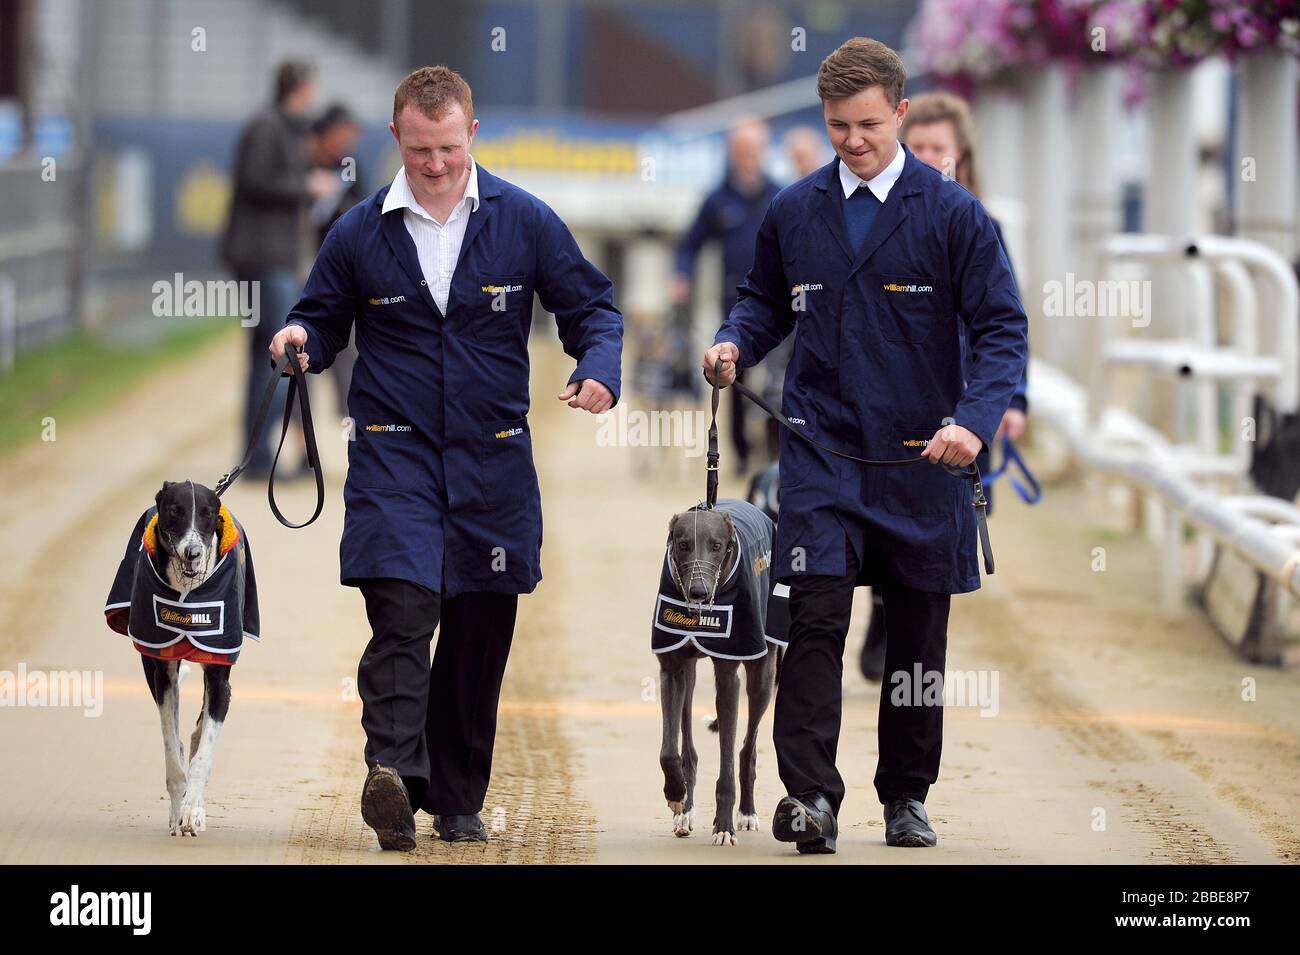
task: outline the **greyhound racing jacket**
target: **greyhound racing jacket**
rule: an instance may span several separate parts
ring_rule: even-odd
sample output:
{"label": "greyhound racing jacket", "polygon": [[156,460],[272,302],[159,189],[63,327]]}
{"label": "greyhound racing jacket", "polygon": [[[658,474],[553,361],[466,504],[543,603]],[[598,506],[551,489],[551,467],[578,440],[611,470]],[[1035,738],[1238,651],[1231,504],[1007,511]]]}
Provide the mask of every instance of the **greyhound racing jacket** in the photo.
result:
{"label": "greyhound racing jacket", "polygon": [[189,592],[180,593],[159,575],[153,561],[157,548],[157,508],[152,506],[138,519],[120,563],[104,609],[109,628],[130,636],[140,653],[162,659],[192,659],[198,662],[234,664],[245,637],[258,640],[259,621],[256,584],[251,555],[244,529],[222,503],[217,562],[208,578]]}
{"label": "greyhound racing jacket", "polygon": [[652,651],[658,654],[677,649],[690,642],[703,653],[720,659],[749,660],[765,656],[769,643],[786,646],[788,622],[786,585],[773,586],[770,571],[774,526],[770,518],[752,504],[737,500],[720,500],[715,508],[728,514],[736,527],[739,548],[731,567],[725,568],[712,602],[697,610],[689,608],[673,577],[669,566],[670,554],[665,553],[651,631]]}

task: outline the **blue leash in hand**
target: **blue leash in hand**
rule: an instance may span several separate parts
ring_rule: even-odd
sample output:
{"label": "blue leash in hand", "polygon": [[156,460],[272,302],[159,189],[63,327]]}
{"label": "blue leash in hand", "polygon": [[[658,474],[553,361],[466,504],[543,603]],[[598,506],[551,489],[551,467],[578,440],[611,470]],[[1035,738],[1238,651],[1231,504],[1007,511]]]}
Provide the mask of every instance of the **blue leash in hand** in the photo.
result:
{"label": "blue leash in hand", "polygon": [[[1042,499],[1042,490],[1040,484],[1024,460],[1010,437],[1004,436],[1001,443],[1003,457],[1001,466],[994,469],[985,477],[985,484],[991,487],[996,480],[1007,474],[1013,488],[1027,505],[1035,505]],[[1027,483],[1023,484],[1013,475],[1009,473],[1013,464]]]}

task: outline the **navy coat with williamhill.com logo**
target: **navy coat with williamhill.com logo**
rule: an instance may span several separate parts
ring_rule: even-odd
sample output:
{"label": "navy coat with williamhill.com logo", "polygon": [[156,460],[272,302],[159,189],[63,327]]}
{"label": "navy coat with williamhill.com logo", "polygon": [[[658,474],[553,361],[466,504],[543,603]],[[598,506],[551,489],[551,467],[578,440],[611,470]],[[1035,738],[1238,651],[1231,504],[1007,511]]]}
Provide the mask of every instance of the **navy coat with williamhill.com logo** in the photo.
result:
{"label": "navy coat with williamhill.com logo", "polygon": [[730,515],[736,528],[739,547],[731,566],[725,568],[712,602],[698,609],[689,608],[671,574],[669,553],[665,554],[651,632],[654,653],[665,653],[691,643],[701,652],[720,659],[749,660],[766,655],[769,642],[784,647],[788,639],[788,585],[773,585],[770,572],[773,525],[767,515],[753,505],[737,500],[720,500],[715,508]]}
{"label": "navy coat with williamhill.com logo", "polygon": [[[900,144],[905,163],[856,255],[848,239],[838,158],[777,194],[758,233],[752,269],[739,289],[739,299],[713,340],[738,344],[741,367],[752,367],[789,334],[796,336],[784,380],[781,411],[796,429],[817,443],[860,458],[891,459],[918,456],[948,417],[979,437],[987,450],[1022,378],[1028,354],[1027,321],[1014,278],[993,221],[974,195],[919,160]],[[844,575],[847,538],[864,567],[871,547],[892,580],[915,589],[952,594],[978,589],[977,524],[970,483],[927,461],[906,467],[870,467],[835,457],[780,429],[780,511],[774,551],[774,575],[784,582],[796,574]]]}
{"label": "navy coat with williamhill.com logo", "polygon": [[108,624],[115,631],[130,636],[139,652],[160,659],[187,659],[206,663],[234,664],[245,637],[256,640],[260,637],[256,584],[251,554],[243,528],[223,504],[220,509],[221,523],[217,560],[211,574],[195,589],[181,594],[160,575],[153,562],[157,549],[157,507],[152,505],[137,521],[116,574],[104,610]]}
{"label": "navy coat with williamhill.com logo", "polygon": [[345,523],[340,548],[341,583],[354,586],[364,577],[408,579],[449,597],[464,591],[530,593],[540,579],[541,505],[529,424],[529,335],[534,294],[555,317],[564,351],[578,362],[569,382],[593,378],[608,387],[617,402],[621,381],[622,317],[613,304],[611,282],[584,257],[568,228],[543,201],[493,175],[477,166],[480,202],[469,218],[459,259],[452,274],[446,315],[437,307],[399,208],[382,213],[389,185],[346,212],[329,231],[298,302],[286,320],[307,329],[311,373],[330,367],[355,326],[356,359],[347,404],[353,428],[345,493]]}

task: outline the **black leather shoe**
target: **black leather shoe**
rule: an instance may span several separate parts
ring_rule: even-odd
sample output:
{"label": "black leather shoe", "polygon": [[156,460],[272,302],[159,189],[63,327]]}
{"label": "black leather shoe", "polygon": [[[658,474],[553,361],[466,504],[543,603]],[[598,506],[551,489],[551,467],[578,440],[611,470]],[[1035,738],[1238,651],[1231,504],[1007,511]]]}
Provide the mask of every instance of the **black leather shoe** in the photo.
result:
{"label": "black leather shoe", "polygon": [[488,837],[479,813],[464,815],[435,815],[433,819],[436,837],[450,843],[474,841],[487,843]]}
{"label": "black leather shoe", "polygon": [[412,851],[416,846],[416,835],[414,817],[407,789],[398,773],[391,768],[378,766],[371,770],[364,783],[361,804],[363,820],[375,831],[381,848],[385,850]]}
{"label": "black leather shoe", "polygon": [[889,801],[883,810],[886,826],[886,844],[890,846],[907,847],[934,847],[937,842],[937,837],[929,822],[923,803],[916,799],[903,797]]}
{"label": "black leather shoe", "polygon": [[823,794],[817,793],[798,797],[788,796],[781,799],[774,814],[772,826],[773,835],[778,841],[795,843],[798,851],[805,854],[830,854],[835,852],[837,833],[837,820],[829,802]]}

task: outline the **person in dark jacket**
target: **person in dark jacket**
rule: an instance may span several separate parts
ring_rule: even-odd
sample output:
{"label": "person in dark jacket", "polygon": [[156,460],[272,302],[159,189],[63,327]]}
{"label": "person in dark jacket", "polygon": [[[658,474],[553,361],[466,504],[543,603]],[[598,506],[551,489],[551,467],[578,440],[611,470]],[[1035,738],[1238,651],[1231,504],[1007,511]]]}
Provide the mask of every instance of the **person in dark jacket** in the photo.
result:
{"label": "person in dark jacket", "polygon": [[[768,143],[767,126],[758,120],[745,120],[732,127],[728,137],[728,168],[724,181],[706,196],[693,223],[678,247],[675,278],[672,293],[675,305],[689,300],[696,260],[705,243],[714,240],[721,242],[723,274],[721,309],[725,317],[737,300],[737,286],[743,279],[753,259],[754,245],[759,226],[778,187],[763,171],[763,156]],[[731,399],[731,431],[739,472],[744,473],[748,468],[750,445],[746,432],[746,403],[738,394]]]}
{"label": "person in dark jacket", "polygon": [[[923,803],[938,777],[942,747],[942,683],[951,595],[972,592],[981,586],[972,482],[958,474],[992,443],[1028,360],[1027,321],[1013,275],[989,214],[971,193],[915,157],[896,137],[909,105],[902,95],[906,72],[897,53],[875,40],[854,37],[821,62],[816,83],[835,160],[777,194],[759,230],[752,268],[739,289],[739,298],[702,360],[706,376],[724,386],[734,381],[737,366],[752,367],[792,332],[796,338],[783,389],[782,413],[793,427],[782,432],[779,502],[773,575],[789,585],[790,639],[778,684],[773,733],[779,773],[787,792],[774,813],[772,834],[804,853],[834,853],[845,784],[835,764],[842,717],[842,665],[855,586],[881,586],[889,627],[886,661],[893,691],[881,694],[875,791],[884,808],[885,841],[890,846],[926,847],[938,842]],[[868,460],[917,458],[909,467],[873,467],[832,455],[825,448]]]}
{"label": "person in dark jacket", "polygon": [[[973,147],[974,138],[970,111],[965,99],[948,92],[933,92],[913,98],[900,130],[901,139],[919,159],[954,179],[974,195],[980,194]],[[866,633],[859,658],[859,668],[866,680],[879,683],[884,673],[886,649],[886,630],[883,600],[879,588],[871,590],[872,597]],[[1027,411],[1027,366],[998,428],[998,437],[1005,435],[1015,441],[1024,433]],[[975,461],[982,475],[987,475],[991,468],[989,452],[982,452]],[[987,513],[991,515],[993,510],[993,486],[986,483]],[[967,366],[969,351],[964,326],[962,330],[963,367]],[[1009,257],[999,224],[995,219],[993,223],[1004,252]]]}
{"label": "person in dark jacket", "polygon": [[[278,362],[288,341],[298,346],[305,371],[328,369],[355,327],[356,361],[347,403],[353,425],[340,552],[340,582],[361,589],[372,634],[358,668],[367,767],[361,811],[385,850],[415,848],[414,811],[432,814],[437,835],[448,842],[488,839],[480,816],[489,783],[500,689],[514,631],[518,595],[532,592],[541,578],[542,513],[529,419],[529,336],[534,292],[556,319],[561,343],[577,364],[557,399],[596,415],[613,407],[620,392],[623,323],[608,279],[585,258],[569,230],[549,205],[477,165],[469,151],[478,127],[469,86],[459,74],[442,66],[416,69],[397,88],[391,127],[404,163],[391,183],[350,209],[331,228],[296,306],[272,342],[271,357]],[[431,667],[429,651],[435,628],[439,632]]]}
{"label": "person in dark jacket", "polygon": [[[257,323],[249,330],[249,352],[244,427],[244,447],[252,440],[253,415],[271,374],[265,360],[266,349],[296,298],[300,285],[298,275],[304,253],[303,212],[309,202],[328,194],[332,187],[330,174],[311,169],[306,142],[306,117],[316,90],[313,67],[301,61],[286,61],[276,70],[274,104],[250,120],[239,137],[233,169],[233,193],[229,218],[221,247],[222,259],[240,282],[257,282],[259,310]],[[281,418],[288,382],[282,382],[263,426],[246,474],[265,477],[271,467],[270,427]]]}

